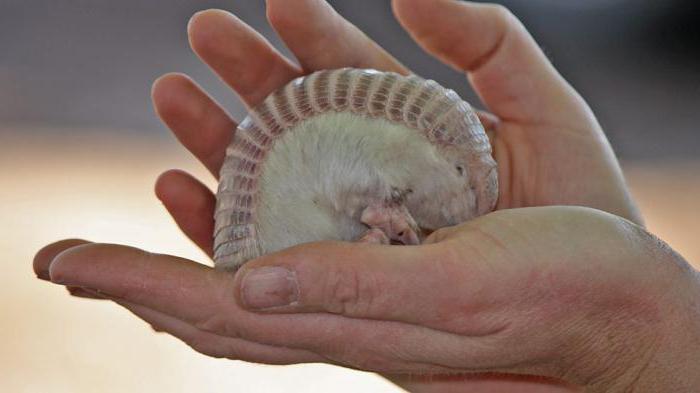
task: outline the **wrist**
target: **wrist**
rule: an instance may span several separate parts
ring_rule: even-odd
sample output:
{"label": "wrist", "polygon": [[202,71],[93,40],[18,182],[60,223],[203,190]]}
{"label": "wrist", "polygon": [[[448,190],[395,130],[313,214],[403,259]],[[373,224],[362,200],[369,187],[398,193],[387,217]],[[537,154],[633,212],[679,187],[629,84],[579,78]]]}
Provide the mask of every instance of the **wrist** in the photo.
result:
{"label": "wrist", "polygon": [[640,227],[628,221],[617,218],[612,221],[612,231],[604,237],[615,244],[599,267],[607,274],[603,276],[597,275],[602,285],[595,288],[595,295],[590,300],[598,303],[586,317],[580,331],[573,335],[569,348],[562,377],[592,392],[615,392],[700,391],[700,375],[697,371],[700,363],[700,274],[666,244]]}
{"label": "wrist", "polygon": [[660,391],[693,392],[700,390],[700,319],[700,274],[679,255],[658,238],[645,232],[650,244],[647,250],[653,255],[655,272],[663,272],[657,276],[660,288],[657,306],[660,311],[661,321],[657,328],[656,339],[652,356],[638,367],[629,376],[626,390],[638,392],[655,392]]}
{"label": "wrist", "polygon": [[[668,292],[675,297],[666,303],[669,304],[664,323],[659,347],[655,357],[649,365],[645,374],[641,376],[638,383],[639,391],[661,391],[694,392],[700,390],[700,327],[700,280],[697,272],[689,266],[684,270],[684,276],[678,280],[677,290]],[[682,259],[673,262],[686,263]]]}

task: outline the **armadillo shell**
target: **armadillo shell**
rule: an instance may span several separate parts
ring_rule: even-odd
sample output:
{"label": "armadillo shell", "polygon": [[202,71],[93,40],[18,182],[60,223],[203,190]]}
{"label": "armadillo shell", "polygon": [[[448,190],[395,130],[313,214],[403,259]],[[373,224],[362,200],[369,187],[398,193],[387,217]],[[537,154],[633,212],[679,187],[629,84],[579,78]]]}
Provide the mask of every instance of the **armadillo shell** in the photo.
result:
{"label": "armadillo shell", "polygon": [[221,169],[215,216],[214,258],[217,268],[234,269],[247,261],[265,253],[257,239],[256,224],[256,209],[259,199],[259,181],[267,155],[276,139],[302,121],[330,111],[355,113],[360,116],[385,119],[421,131],[432,143],[461,146],[472,155],[470,160],[487,173],[480,180],[489,183],[477,197],[481,199],[479,205],[492,209],[497,198],[496,165],[491,156],[491,147],[480,121],[471,107],[454,92],[431,80],[425,80],[415,75],[405,76],[394,73],[363,69],[344,68],[320,71],[296,79],[270,95],[241,122],[226,152],[226,159]]}

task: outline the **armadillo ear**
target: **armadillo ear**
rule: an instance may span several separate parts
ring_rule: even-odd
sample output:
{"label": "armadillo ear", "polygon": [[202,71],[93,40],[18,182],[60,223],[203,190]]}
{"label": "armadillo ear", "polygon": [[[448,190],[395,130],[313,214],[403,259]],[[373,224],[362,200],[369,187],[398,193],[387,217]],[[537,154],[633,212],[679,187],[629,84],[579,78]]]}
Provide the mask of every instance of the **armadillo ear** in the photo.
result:
{"label": "armadillo ear", "polygon": [[[468,168],[467,172],[482,171],[489,173],[496,165],[490,155],[491,147],[477,116],[470,106],[453,91],[442,87],[434,81],[423,79],[414,75],[404,76],[395,73],[361,69],[344,68],[317,72],[294,80],[266,98],[264,102],[250,112],[248,117],[240,124],[227,151],[227,156],[222,167],[217,198],[214,255],[216,265],[223,267],[237,266],[266,252],[263,239],[258,236],[256,217],[260,199],[259,186],[266,159],[275,140],[304,120],[330,111],[355,113],[360,116],[385,119],[420,131],[431,142],[438,145],[453,145],[469,155],[469,162],[483,162],[474,169]],[[483,205],[492,205],[489,198]]]}

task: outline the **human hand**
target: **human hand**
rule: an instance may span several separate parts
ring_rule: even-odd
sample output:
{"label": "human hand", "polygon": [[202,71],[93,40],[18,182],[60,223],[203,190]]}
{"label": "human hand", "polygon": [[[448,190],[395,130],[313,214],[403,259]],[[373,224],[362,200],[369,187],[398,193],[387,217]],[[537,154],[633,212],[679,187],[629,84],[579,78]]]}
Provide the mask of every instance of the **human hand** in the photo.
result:
{"label": "human hand", "polygon": [[[400,21],[422,46],[460,69],[469,71],[470,80],[486,105],[496,116],[482,114],[482,119],[492,131],[492,139],[499,168],[500,208],[560,204],[580,204],[609,211],[637,222],[641,221],[630,199],[616,161],[599,126],[585,103],[558,75],[522,27],[501,8],[442,0],[396,0],[393,5]],[[374,68],[406,73],[406,69],[355,28],[343,20],[320,0],[298,0],[292,8],[289,1],[268,0],[268,14],[272,23],[302,65],[298,67],[283,57],[258,35],[234,17],[220,11],[208,11],[195,16],[188,27],[193,48],[240,96],[247,105],[253,106],[275,89],[295,77],[319,69],[349,66]],[[171,73],[154,84],[153,97],[157,111],[186,147],[216,175],[236,123],[186,76]],[[172,171],[161,176],[156,187],[156,192],[184,232],[210,254],[215,196],[196,179],[182,172]],[[236,357],[258,362],[287,363],[325,360],[316,354],[303,350],[285,350],[251,339],[236,338],[218,347],[199,349],[214,355]],[[145,268],[169,291],[201,292],[192,274],[203,266],[194,267],[182,259],[160,259],[180,266],[168,272],[164,266],[134,266],[133,275]],[[136,258],[141,252],[110,246],[86,245],[71,251],[77,259],[94,257],[97,249],[99,258],[107,263]],[[132,308],[172,324],[172,333],[200,347],[202,329],[185,328],[174,318],[144,310],[143,304],[132,303]],[[46,278],[52,250],[63,250],[72,242],[49,246],[37,260],[38,269]],[[114,270],[111,281],[133,280],[125,272]],[[170,298],[173,308],[186,307],[179,298]],[[92,296],[91,292],[68,286],[77,295]],[[158,286],[144,289],[158,291]]]}
{"label": "human hand", "polygon": [[[235,276],[175,257],[151,254],[121,246],[98,244],[55,244],[39,252],[36,263],[38,273],[58,284],[82,288],[92,294],[114,300],[154,326],[176,336],[206,355],[277,364],[321,361],[390,375],[421,374],[498,373],[543,376],[591,391],[692,391],[700,386],[697,373],[700,315],[698,276],[678,256],[635,224],[598,210],[576,207],[541,207],[499,211],[432,234],[424,245],[397,247],[367,244],[330,242],[301,245],[248,262]],[[457,383],[463,388],[481,381],[462,376],[443,380],[393,377],[408,389],[434,389]],[[563,389],[563,385],[548,385],[553,389]]]}
{"label": "human hand", "polygon": [[[598,123],[583,100],[557,73],[519,22],[500,7],[451,1],[398,0],[393,3],[399,21],[426,50],[468,74],[473,86],[493,115],[482,113],[481,118],[491,131],[495,157],[499,164],[499,209],[543,205],[581,205],[597,208],[642,223],[624,184],[619,166]],[[233,16],[222,11],[205,11],[194,16],[188,28],[192,48],[223,80],[235,90],[246,105],[255,106],[271,92],[296,77],[320,69],[354,66],[406,73],[410,72],[321,0],[302,0],[290,1],[268,0],[268,16],[273,26],[299,61],[300,68],[281,55],[258,34]],[[180,74],[168,74],[154,83],[153,100],[157,112],[179,139],[214,175],[218,175],[235,122],[190,79]],[[194,177],[179,171],[168,171],[157,182],[156,193],[186,234],[207,252],[211,252],[215,196]]]}

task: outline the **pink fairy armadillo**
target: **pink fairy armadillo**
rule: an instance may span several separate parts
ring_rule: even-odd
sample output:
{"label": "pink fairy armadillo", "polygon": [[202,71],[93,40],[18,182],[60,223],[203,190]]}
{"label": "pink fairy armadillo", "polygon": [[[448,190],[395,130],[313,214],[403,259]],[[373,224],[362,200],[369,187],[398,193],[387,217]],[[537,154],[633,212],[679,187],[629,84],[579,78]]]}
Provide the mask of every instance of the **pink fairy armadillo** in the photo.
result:
{"label": "pink fairy armadillo", "polygon": [[240,124],[229,147],[221,173],[217,198],[214,257],[217,268],[234,270],[250,259],[301,243],[323,240],[367,241],[389,244],[419,244],[426,232],[462,222],[493,210],[497,197],[497,173],[488,138],[474,111],[451,90],[443,88],[434,81],[387,72],[346,68],[316,72],[297,79],[272,94]]}

